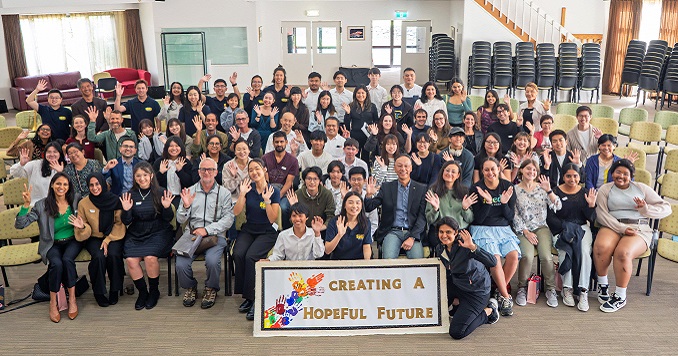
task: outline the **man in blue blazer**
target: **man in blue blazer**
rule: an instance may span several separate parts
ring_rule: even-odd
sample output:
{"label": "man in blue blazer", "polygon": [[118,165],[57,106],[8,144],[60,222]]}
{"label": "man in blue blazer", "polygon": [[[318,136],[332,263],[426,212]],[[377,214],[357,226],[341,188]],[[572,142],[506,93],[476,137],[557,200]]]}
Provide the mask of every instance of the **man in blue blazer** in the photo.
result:
{"label": "man in blue blazer", "polygon": [[364,205],[367,212],[372,211],[382,205],[381,222],[374,239],[382,244],[382,257],[386,259],[397,258],[401,248],[405,250],[408,258],[423,258],[423,250],[421,239],[426,226],[425,209],[425,200],[426,186],[410,179],[410,174],[412,170],[412,162],[410,157],[406,155],[399,155],[395,161],[394,168],[398,176],[397,180],[382,184],[377,194],[374,178],[370,178],[367,188]]}
{"label": "man in blue blazer", "polygon": [[119,158],[109,160],[104,168],[103,167],[102,173],[110,185],[111,192],[119,196],[131,189],[133,182],[133,168],[140,160],[136,157],[137,149],[136,141],[129,137],[124,137],[121,141],[119,148],[121,155]]}

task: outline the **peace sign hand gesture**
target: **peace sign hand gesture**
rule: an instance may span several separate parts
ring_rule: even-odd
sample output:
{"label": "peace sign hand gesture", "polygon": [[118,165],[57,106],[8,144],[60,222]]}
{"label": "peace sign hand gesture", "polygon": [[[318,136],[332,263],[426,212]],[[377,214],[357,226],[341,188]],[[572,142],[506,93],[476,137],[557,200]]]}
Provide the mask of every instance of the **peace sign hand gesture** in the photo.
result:
{"label": "peace sign hand gesture", "polygon": [[22,193],[23,206],[27,208],[28,207],[29,207],[31,202],[31,198],[32,186],[27,186],[27,184],[24,184],[24,190]]}

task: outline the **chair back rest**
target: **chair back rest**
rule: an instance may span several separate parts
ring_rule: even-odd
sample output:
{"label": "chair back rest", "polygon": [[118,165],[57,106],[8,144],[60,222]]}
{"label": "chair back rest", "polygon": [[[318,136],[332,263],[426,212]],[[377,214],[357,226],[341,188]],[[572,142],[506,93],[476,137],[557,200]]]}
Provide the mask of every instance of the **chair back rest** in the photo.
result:
{"label": "chair back rest", "polygon": [[671,204],[672,212],[670,215],[660,220],[658,230],[672,235],[678,235],[678,204]]}
{"label": "chair back rest", "polygon": [[634,163],[637,168],[641,168],[645,169],[647,162],[647,154],[643,151],[630,147],[618,147],[614,150],[614,154],[619,157],[623,158],[630,154],[631,152],[635,152],[638,157]]}
{"label": "chair back rest", "polygon": [[6,120],[4,116],[0,115],[0,128],[4,128],[7,127],[6,124]]}
{"label": "chair back rest", "polygon": [[588,106],[592,109],[592,118],[597,118],[601,117],[608,118],[614,118],[614,108],[608,105],[598,104],[593,104]]}
{"label": "chair back rest", "polygon": [[577,109],[580,105],[576,103],[558,103],[556,107],[556,114],[564,114],[574,116],[576,117],[576,111]]}
{"label": "chair back rest", "polygon": [[22,191],[26,188],[23,186],[28,184],[28,180],[25,178],[12,178],[7,181],[3,184],[4,196],[4,203],[8,209],[22,205],[23,205]]}
{"label": "chair back rest", "polygon": [[653,121],[661,125],[664,130],[666,130],[672,125],[678,125],[678,112],[662,111],[657,111],[654,116]]}
{"label": "chair back rest", "polygon": [[661,141],[661,136],[662,130],[661,125],[653,122],[647,122],[634,122],[631,126],[629,137],[630,140],[637,140],[643,142],[657,142]]}
{"label": "chair back rest", "polygon": [[623,108],[620,112],[619,119],[619,123],[630,126],[635,122],[640,121],[647,121],[648,117],[648,113],[647,110],[640,108]]}
{"label": "chair back rest", "polygon": [[668,172],[670,173],[665,174],[661,185],[660,192],[660,196],[676,200],[678,200],[678,173]]}
{"label": "chair back rest", "polygon": [[24,229],[16,229],[14,223],[17,215],[21,207],[16,207],[0,212],[0,226],[3,226],[0,230],[0,240],[5,240],[27,238],[31,238],[39,235],[39,227],[37,221],[32,223]]}
{"label": "chair back rest", "polygon": [[[23,129],[30,129],[38,126],[36,125],[39,115],[36,111],[32,110],[28,110],[26,111],[22,111],[16,114],[16,125]],[[41,122],[41,118],[40,120],[39,122]]]}
{"label": "chair back rest", "polygon": [[554,123],[552,129],[553,130],[559,129],[567,132],[577,125],[577,120],[575,116],[563,114],[556,114],[554,117]]}
{"label": "chair back rest", "polygon": [[651,187],[652,185],[651,180],[652,182],[652,177],[650,172],[642,168],[636,168],[635,174],[634,177],[634,181],[641,183],[643,183]]}
{"label": "chair back rest", "polygon": [[101,73],[97,73],[93,74],[93,81],[98,88],[99,85],[99,80],[103,78],[110,78],[111,76],[111,74],[107,72],[99,72]]}
{"label": "chair back rest", "polygon": [[667,128],[666,136],[665,138],[666,144],[678,145],[678,124],[676,125],[672,125]]}
{"label": "chair back rest", "polygon": [[674,172],[678,173],[678,150],[671,150],[670,153],[669,151],[665,160],[664,169],[665,171]]}
{"label": "chair back rest", "polygon": [[598,118],[592,118],[589,123],[594,127],[600,129],[603,133],[612,135],[613,136],[617,136],[619,127],[618,122],[611,118],[604,118],[600,117]]}
{"label": "chair back rest", "polygon": [[17,137],[23,130],[21,127],[15,127],[17,126],[13,127],[0,128],[0,148],[8,149]]}

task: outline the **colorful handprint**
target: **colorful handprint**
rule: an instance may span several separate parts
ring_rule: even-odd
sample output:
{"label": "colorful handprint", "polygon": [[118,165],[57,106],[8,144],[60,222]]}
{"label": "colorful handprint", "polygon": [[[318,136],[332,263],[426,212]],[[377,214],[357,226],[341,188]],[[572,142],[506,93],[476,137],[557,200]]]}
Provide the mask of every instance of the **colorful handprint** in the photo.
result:
{"label": "colorful handprint", "polygon": [[263,316],[264,328],[281,328],[290,324],[295,316],[302,310],[301,305],[304,299],[313,296],[320,296],[324,293],[325,289],[319,285],[324,277],[323,273],[316,274],[305,280],[301,274],[294,272],[287,278],[291,282],[292,290],[289,296],[281,295],[276,299],[275,305],[265,310]]}

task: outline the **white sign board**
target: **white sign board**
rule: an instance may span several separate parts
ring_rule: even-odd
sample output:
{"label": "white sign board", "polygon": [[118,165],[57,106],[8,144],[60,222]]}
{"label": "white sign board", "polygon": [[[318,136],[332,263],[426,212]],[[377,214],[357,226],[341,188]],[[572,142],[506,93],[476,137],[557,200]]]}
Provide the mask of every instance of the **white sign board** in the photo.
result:
{"label": "white sign board", "polygon": [[395,260],[347,261],[299,261],[257,262],[257,273],[254,336],[309,336],[432,333],[447,333],[449,328],[445,270],[438,259],[426,259],[410,260],[399,259]]}

